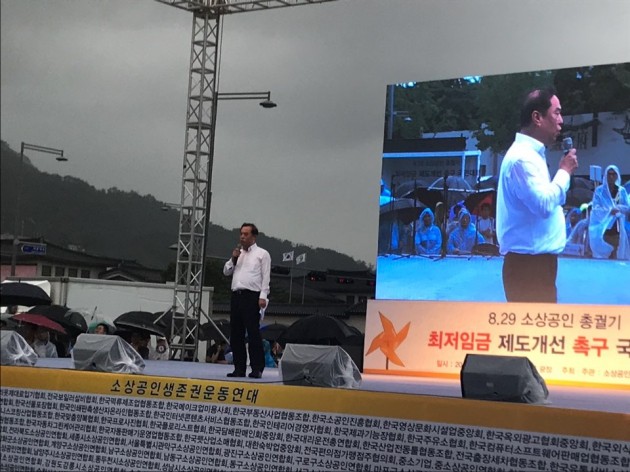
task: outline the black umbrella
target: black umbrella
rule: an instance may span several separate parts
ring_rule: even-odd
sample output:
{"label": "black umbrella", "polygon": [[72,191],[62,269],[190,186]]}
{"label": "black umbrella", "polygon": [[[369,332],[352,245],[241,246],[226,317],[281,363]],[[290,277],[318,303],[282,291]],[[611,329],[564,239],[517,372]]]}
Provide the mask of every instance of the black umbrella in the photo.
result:
{"label": "black umbrella", "polygon": [[[491,210],[495,207],[496,191],[489,189],[477,192],[476,192],[468,196],[464,201],[466,207],[470,213],[476,215],[480,215],[481,211],[480,212],[482,203],[487,203],[491,206]],[[493,210],[491,213],[495,213]]]}
{"label": "black umbrella", "polygon": [[590,190],[594,190],[595,188],[595,183],[592,181],[586,178],[580,177],[573,177],[572,182],[573,186],[576,188],[582,188]]}
{"label": "black umbrella", "polygon": [[0,283],[0,306],[7,306],[19,305],[24,306],[49,305],[52,303],[51,299],[41,287],[28,283],[14,282]]}
{"label": "black umbrella", "polygon": [[394,199],[390,202],[380,206],[380,217],[383,219],[395,219],[401,221],[405,224],[408,224],[418,219],[419,215],[425,207],[424,204],[413,199],[407,198],[401,199]]}
{"label": "black umbrella", "polygon": [[156,322],[161,314],[161,311],[157,314],[144,311],[131,311],[122,314],[114,320],[114,323],[117,328],[125,330],[142,330],[161,337],[170,337],[170,323],[167,323],[166,316]]}
{"label": "black umbrella", "polygon": [[481,191],[488,190],[497,190],[498,184],[498,176],[494,175],[492,176],[484,176],[479,178],[474,187],[476,191],[477,189]]}
{"label": "black umbrella", "polygon": [[40,326],[49,330],[57,332],[62,334],[66,334],[66,330],[58,323],[45,316],[39,314],[33,313],[19,313],[11,317],[12,320],[30,324],[37,326]]}
{"label": "black umbrella", "polygon": [[[465,199],[474,192],[473,188],[464,178],[457,176],[448,176],[446,182],[446,202],[447,208],[450,208],[457,203]],[[436,179],[428,188],[427,191],[434,192],[434,194],[439,194],[439,201],[444,201],[444,177]]]}
{"label": "black umbrella", "polygon": [[[433,210],[435,210],[438,202],[442,202],[444,199],[444,195],[443,191],[439,190],[424,188],[418,188],[415,193],[416,199],[420,201],[425,205]],[[449,192],[449,202],[453,197]]]}
{"label": "black umbrella", "polygon": [[342,320],[326,315],[311,315],[295,322],[285,330],[278,340],[280,344],[284,345],[287,343],[329,345],[340,345],[348,338],[356,334],[356,332]]}
{"label": "black umbrella", "polygon": [[429,181],[421,179],[416,179],[414,180],[406,181],[401,183],[394,188],[394,197],[399,198],[417,198],[417,191],[420,189],[426,188],[430,185]]}
{"label": "black umbrella", "polygon": [[217,343],[223,340],[221,333],[229,340],[230,336],[230,323],[229,319],[220,319],[218,320],[213,320],[216,327],[210,322],[201,325],[199,335],[199,340],[207,340],[205,341],[213,340]]}
{"label": "black umbrella", "polygon": [[584,203],[588,203],[592,201],[594,192],[588,189],[580,187],[574,187],[567,192],[565,206],[578,207]]}
{"label": "black umbrella", "polygon": [[40,314],[58,323],[65,328],[69,335],[79,336],[79,334],[86,333],[88,329],[87,323],[83,315],[66,307],[59,305],[39,305],[31,308],[28,312],[31,313]]}
{"label": "black umbrella", "polygon": [[269,324],[262,326],[260,330],[261,332],[262,338],[272,342],[276,341],[281,335],[288,327],[288,325],[273,322],[273,324]]}

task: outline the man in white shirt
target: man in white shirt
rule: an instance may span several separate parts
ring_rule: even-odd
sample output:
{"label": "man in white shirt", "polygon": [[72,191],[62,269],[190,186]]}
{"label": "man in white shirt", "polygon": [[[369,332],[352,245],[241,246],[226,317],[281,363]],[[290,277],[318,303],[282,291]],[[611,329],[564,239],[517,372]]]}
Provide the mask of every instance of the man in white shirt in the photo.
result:
{"label": "man in white shirt", "polygon": [[245,338],[247,332],[249,356],[252,370],[248,377],[255,378],[261,378],[265,365],[265,360],[260,328],[260,312],[266,308],[268,300],[271,266],[271,257],[267,251],[257,246],[256,239],[259,231],[253,223],[243,223],[240,230],[240,245],[233,250],[232,257],[225,263],[223,271],[224,275],[232,276],[231,291],[230,344],[232,348],[235,369],[227,377],[245,377],[247,357]]}
{"label": "man in white shirt", "polygon": [[560,102],[554,90],[533,90],[528,94],[521,110],[521,129],[505,156],[500,169],[497,200],[497,236],[501,252],[504,256],[503,281],[507,302],[557,302],[556,278],[557,274],[557,256],[564,249],[566,242],[566,232],[562,205],[565,201],[571,175],[578,166],[576,150],[572,149],[564,154],[560,160],[559,169],[551,179],[545,155],[545,146],[552,146],[559,136],[563,122]]}

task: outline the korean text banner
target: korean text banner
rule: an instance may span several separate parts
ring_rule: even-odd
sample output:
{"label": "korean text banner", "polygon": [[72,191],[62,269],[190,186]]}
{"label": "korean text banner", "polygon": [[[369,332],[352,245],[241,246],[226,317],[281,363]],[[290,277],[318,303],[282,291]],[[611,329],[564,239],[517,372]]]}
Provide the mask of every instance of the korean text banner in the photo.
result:
{"label": "korean text banner", "polygon": [[558,383],[619,386],[630,390],[630,306],[604,306],[441,302],[369,300],[366,322],[364,372],[457,378],[466,354],[479,354],[528,357],[548,383]]}

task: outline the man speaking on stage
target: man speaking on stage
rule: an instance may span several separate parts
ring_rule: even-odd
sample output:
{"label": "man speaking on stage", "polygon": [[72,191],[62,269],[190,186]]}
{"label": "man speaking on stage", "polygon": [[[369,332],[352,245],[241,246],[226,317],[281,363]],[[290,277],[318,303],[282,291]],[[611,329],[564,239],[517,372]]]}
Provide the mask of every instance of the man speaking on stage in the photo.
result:
{"label": "man speaking on stage", "polygon": [[575,148],[568,149],[562,157],[555,175],[551,178],[545,154],[545,147],[554,145],[560,133],[563,122],[560,101],[552,89],[536,89],[527,94],[520,112],[520,132],[516,133],[515,140],[505,155],[500,169],[497,198],[497,236],[501,252],[504,256],[502,276],[507,302],[557,302],[556,278],[559,253],[565,248],[566,234],[563,207],[570,182],[570,176],[578,166]]}

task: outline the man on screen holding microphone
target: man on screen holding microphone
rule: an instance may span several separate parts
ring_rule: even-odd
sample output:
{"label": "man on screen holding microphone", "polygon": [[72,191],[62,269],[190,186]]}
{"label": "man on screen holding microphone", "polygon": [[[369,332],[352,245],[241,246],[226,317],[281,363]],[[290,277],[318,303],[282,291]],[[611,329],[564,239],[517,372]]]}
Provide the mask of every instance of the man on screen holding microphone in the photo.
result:
{"label": "man on screen holding microphone", "polygon": [[251,223],[243,223],[240,230],[240,244],[233,251],[231,258],[224,264],[223,275],[232,276],[231,291],[230,343],[233,354],[234,371],[226,376],[231,377],[245,377],[247,358],[245,339],[247,333],[251,369],[250,378],[261,378],[265,365],[265,359],[260,329],[261,310],[266,308],[268,301],[271,265],[271,258],[268,252],[257,245],[256,240],[258,233],[257,227]]}
{"label": "man on screen holding microphone", "polygon": [[558,257],[566,245],[566,233],[563,209],[572,174],[578,166],[576,151],[568,141],[564,143],[565,151],[553,178],[551,178],[545,154],[545,146],[553,145],[560,134],[563,122],[560,101],[552,89],[536,89],[527,94],[521,109],[520,124],[521,128],[503,160],[500,171],[497,198],[497,237],[504,260],[502,275],[505,294],[508,302],[557,302],[556,282]]}

